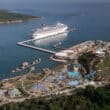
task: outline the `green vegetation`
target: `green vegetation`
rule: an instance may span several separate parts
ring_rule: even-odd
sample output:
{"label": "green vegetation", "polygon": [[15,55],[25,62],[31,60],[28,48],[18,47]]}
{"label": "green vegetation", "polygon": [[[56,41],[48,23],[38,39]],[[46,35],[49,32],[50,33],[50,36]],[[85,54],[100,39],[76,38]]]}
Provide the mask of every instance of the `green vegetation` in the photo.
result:
{"label": "green vegetation", "polygon": [[100,87],[96,89],[95,88],[91,86],[87,86],[86,89],[77,89],[75,93],[77,94],[70,96],[65,95],[65,94],[58,96],[54,96],[52,99],[48,100],[44,98],[36,98],[24,101],[25,102],[19,103],[15,103],[17,104],[13,103],[7,104],[0,107],[0,110],[110,110],[110,86],[102,87]]}
{"label": "green vegetation", "polygon": [[110,56],[106,56],[105,58],[101,58],[100,62],[98,62],[98,63],[95,68],[95,69],[97,72],[96,80],[101,81],[110,81]]}
{"label": "green vegetation", "polygon": [[0,23],[11,23],[20,22],[26,20],[37,18],[40,18],[38,17],[29,15],[16,13],[13,13],[6,10],[0,10]]}
{"label": "green vegetation", "polygon": [[79,55],[78,61],[86,70],[88,74],[90,71],[91,68],[92,70],[91,65],[93,64],[91,64],[94,58],[95,59],[96,58],[95,54],[93,54],[90,52],[87,53],[83,53],[80,57]]}
{"label": "green vegetation", "polygon": [[106,57],[103,59],[102,58],[102,62],[99,63],[98,66],[99,69],[105,69],[106,67],[110,67],[110,57],[108,56]]}

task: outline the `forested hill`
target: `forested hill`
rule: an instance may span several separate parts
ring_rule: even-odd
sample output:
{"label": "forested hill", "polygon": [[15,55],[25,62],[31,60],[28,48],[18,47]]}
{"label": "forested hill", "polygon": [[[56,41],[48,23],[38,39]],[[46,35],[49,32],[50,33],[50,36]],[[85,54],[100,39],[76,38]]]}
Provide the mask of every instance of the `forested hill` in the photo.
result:
{"label": "forested hill", "polygon": [[35,19],[37,19],[41,18],[39,17],[30,15],[17,13],[6,11],[8,10],[0,10],[0,24],[7,23],[17,23],[22,22],[28,20],[37,18]]}
{"label": "forested hill", "polygon": [[68,96],[64,94],[60,96],[52,96],[53,98],[49,100],[47,100],[44,98],[36,98],[28,100],[23,101],[25,102],[19,103],[14,103],[6,104],[0,107],[0,110],[110,110],[110,86],[96,88],[89,86],[87,87],[85,88],[87,89],[80,89],[76,90],[76,95],[74,92],[74,95],[70,96]]}

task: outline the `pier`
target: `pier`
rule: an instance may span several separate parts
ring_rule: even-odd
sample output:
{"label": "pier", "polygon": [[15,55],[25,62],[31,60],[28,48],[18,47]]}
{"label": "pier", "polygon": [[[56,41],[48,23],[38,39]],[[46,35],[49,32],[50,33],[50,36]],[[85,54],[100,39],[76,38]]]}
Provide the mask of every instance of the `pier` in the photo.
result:
{"label": "pier", "polygon": [[[50,50],[46,49],[34,46],[27,44],[28,42],[32,42],[32,41],[44,39],[45,38],[41,38],[39,39],[31,39],[23,41],[17,43],[17,45],[23,46],[29,48],[41,51],[52,54],[55,54],[57,52]],[[69,29],[63,33],[67,33],[71,31],[75,31],[77,29],[73,28],[75,29]],[[54,46],[55,48],[59,48],[60,47]],[[50,36],[46,37],[47,38],[52,36]],[[59,35],[58,33],[57,35]],[[55,34],[54,36],[56,36]],[[60,34],[61,34],[61,33],[60,32]]]}
{"label": "pier", "polygon": [[52,54],[55,54],[57,52],[50,50],[46,49],[34,46],[27,44],[25,43],[29,43],[28,42],[36,40],[37,39],[30,39],[25,41],[19,42],[16,44],[22,46],[29,48],[41,51]]}
{"label": "pier", "polygon": [[12,73],[15,73],[22,72],[22,71],[32,67],[33,66],[40,63],[41,61],[40,57],[39,59],[34,60],[30,65],[29,62],[23,62],[21,68],[17,68],[14,70],[12,70]]}

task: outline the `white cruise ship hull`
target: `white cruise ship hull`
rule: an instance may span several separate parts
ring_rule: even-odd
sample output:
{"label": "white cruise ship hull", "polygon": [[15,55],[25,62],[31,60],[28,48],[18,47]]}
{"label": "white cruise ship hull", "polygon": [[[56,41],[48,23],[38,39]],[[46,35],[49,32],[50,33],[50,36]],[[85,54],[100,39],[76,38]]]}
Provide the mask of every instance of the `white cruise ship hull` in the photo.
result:
{"label": "white cruise ship hull", "polygon": [[[49,37],[60,34],[67,32],[68,27],[66,25],[62,26],[64,25],[62,23],[60,27],[60,24],[59,24],[53,27],[49,26],[50,27],[43,27],[45,28],[41,30],[41,29],[37,31],[34,32],[32,37],[34,38],[32,39],[42,39],[48,37]],[[40,31],[40,32],[39,33],[39,31]]]}

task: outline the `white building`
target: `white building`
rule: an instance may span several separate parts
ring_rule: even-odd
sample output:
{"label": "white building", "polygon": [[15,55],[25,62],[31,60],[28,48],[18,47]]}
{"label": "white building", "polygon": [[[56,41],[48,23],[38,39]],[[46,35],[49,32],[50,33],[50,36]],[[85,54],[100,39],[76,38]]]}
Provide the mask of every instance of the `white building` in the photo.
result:
{"label": "white building", "polygon": [[5,94],[6,90],[2,89],[0,89],[0,99],[4,98],[5,96]]}
{"label": "white building", "polygon": [[19,91],[20,90],[15,88],[8,91],[8,93],[9,97],[14,98],[12,97],[17,97],[21,95],[21,92]]}

